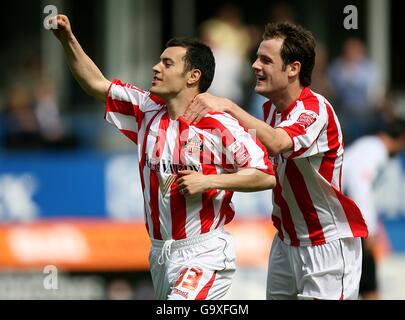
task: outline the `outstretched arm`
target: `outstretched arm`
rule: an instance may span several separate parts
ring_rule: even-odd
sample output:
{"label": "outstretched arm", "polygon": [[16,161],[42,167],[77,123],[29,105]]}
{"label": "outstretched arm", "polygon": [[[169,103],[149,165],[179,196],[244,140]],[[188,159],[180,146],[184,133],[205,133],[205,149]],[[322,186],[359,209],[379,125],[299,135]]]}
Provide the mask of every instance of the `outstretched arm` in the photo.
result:
{"label": "outstretched arm", "polygon": [[226,174],[220,174],[204,175],[190,170],[179,171],[179,177],[177,180],[177,184],[180,192],[187,196],[191,196],[205,192],[211,189],[228,190],[242,192],[252,192],[275,188],[276,182],[276,178],[272,175],[263,172],[257,169],[249,168],[247,169],[242,169],[236,173]]}
{"label": "outstretched arm", "polygon": [[268,151],[269,154],[273,156],[287,151],[293,148],[292,140],[285,130],[278,128],[274,128],[263,121],[256,118],[228,99],[217,97],[207,93],[197,95],[185,113],[184,118],[189,122],[199,122],[209,111],[227,112],[237,119],[243,126],[249,129],[255,129],[257,138],[261,141]]}
{"label": "outstretched arm", "polygon": [[51,29],[63,46],[68,64],[73,75],[85,92],[99,100],[105,101],[107,92],[111,82],[105,78],[99,69],[83,50],[73,33],[71,27],[68,17],[64,15],[58,15],[49,20],[49,24],[52,24],[53,20],[52,19],[56,19],[57,24],[57,29]]}

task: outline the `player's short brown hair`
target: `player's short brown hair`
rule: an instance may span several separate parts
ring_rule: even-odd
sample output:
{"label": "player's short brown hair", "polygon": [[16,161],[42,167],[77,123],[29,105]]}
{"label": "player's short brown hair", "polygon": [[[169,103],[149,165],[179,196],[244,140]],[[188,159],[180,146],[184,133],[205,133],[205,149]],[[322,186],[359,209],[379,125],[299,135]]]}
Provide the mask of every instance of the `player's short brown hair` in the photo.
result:
{"label": "player's short brown hair", "polygon": [[287,65],[295,61],[299,61],[301,64],[301,68],[299,78],[301,85],[305,86],[309,86],[311,82],[312,71],[315,63],[315,50],[316,44],[315,39],[311,32],[298,25],[287,22],[281,22],[277,23],[269,23],[265,26],[265,30],[263,34],[263,40],[267,40],[277,38],[284,39],[280,54],[283,62],[284,71]]}

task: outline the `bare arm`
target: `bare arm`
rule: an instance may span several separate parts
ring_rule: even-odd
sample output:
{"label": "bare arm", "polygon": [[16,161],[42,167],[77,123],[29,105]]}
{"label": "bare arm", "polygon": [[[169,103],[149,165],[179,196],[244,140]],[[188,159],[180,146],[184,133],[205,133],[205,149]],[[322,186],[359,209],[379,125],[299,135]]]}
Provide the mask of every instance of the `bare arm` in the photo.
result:
{"label": "bare arm", "polygon": [[226,112],[230,114],[238,120],[245,127],[249,129],[255,129],[257,138],[262,142],[267,149],[270,155],[276,155],[287,151],[293,148],[292,140],[285,130],[278,128],[274,129],[269,125],[262,121],[254,117],[230,100],[225,98],[216,97],[207,93],[204,93],[197,96],[187,110],[185,114],[185,119],[190,122],[196,122],[200,121],[202,117],[211,111]]}
{"label": "bare arm", "polygon": [[85,92],[99,100],[105,101],[107,92],[111,82],[105,78],[99,69],[87,55],[82,48],[71,30],[71,26],[68,18],[64,15],[58,15],[52,19],[57,19],[57,29],[52,30],[54,34],[62,44],[69,67],[74,77]]}
{"label": "bare arm", "polygon": [[234,103],[232,103],[229,110],[227,112],[239,120],[242,125],[250,129],[255,129],[257,138],[262,142],[268,151],[272,156],[285,152],[292,149],[293,145],[292,140],[285,130],[278,128],[275,129],[266,123],[254,117]]}
{"label": "bare arm", "polygon": [[242,192],[252,192],[275,188],[276,180],[274,176],[268,174],[256,169],[250,168],[248,169],[243,169],[236,173],[212,175],[205,175],[193,171],[185,170],[179,172],[179,177],[177,181],[178,188],[185,194],[191,196],[205,192],[211,189],[228,190]]}

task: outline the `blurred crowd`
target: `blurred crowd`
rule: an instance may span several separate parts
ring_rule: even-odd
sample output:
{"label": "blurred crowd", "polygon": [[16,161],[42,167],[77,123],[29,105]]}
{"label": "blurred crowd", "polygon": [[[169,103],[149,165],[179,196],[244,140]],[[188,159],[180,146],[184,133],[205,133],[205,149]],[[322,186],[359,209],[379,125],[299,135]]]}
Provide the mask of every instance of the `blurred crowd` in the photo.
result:
{"label": "blurred crowd", "polygon": [[[401,113],[400,97],[397,93],[388,91],[382,83],[377,64],[369,57],[366,43],[361,39],[354,37],[346,38],[341,47],[341,53],[336,57],[330,60],[326,46],[318,41],[316,52],[316,61],[313,73],[311,89],[327,97],[334,107],[342,126],[346,146],[362,136],[377,133],[383,126]],[[254,93],[252,89],[255,80],[250,68],[261,40],[261,27],[248,25],[243,22],[243,15],[239,8],[231,5],[227,5],[220,8],[214,17],[204,22],[200,27],[201,39],[212,47],[217,63],[217,67],[214,81],[209,90],[212,94],[227,97],[246,108],[252,114],[259,118],[262,118],[261,109],[264,98]],[[281,4],[274,7],[271,13],[271,21],[285,21],[296,22],[293,8],[285,4]]]}
{"label": "blurred crowd", "polygon": [[[335,108],[342,126],[346,145],[350,144],[359,137],[377,132],[385,122],[390,120],[401,112],[400,97],[394,92],[387,90],[381,82],[378,67],[369,57],[366,44],[361,39],[352,37],[346,39],[341,45],[341,54],[331,60],[327,48],[323,43],[318,42],[315,68],[313,74],[312,90],[326,96]],[[77,148],[80,143],[78,135],[68,128],[64,120],[64,114],[69,112],[68,108],[62,108],[53,82],[46,74],[37,56],[33,55],[24,58],[19,67],[5,80],[6,86],[0,88],[0,146],[8,150],[23,149],[50,149]],[[244,22],[243,12],[235,5],[229,4],[221,6],[213,16],[200,24],[198,30],[199,37],[211,47],[216,59],[216,71],[214,80],[209,91],[215,95],[227,97],[246,108],[252,114],[259,118],[261,117],[261,107],[265,99],[252,91],[255,81],[251,66],[256,54],[256,50],[261,40],[262,26],[248,24]],[[281,4],[273,7],[269,16],[269,21],[288,21],[295,22],[295,12],[289,5]]]}
{"label": "blurred crowd", "polygon": [[8,75],[7,84],[6,88],[0,88],[2,97],[0,108],[1,116],[0,116],[2,135],[2,146],[9,150],[30,150],[76,148],[79,142],[74,134],[68,132],[62,117],[53,81],[43,72],[39,59],[35,54],[31,56],[26,56],[18,68]]}

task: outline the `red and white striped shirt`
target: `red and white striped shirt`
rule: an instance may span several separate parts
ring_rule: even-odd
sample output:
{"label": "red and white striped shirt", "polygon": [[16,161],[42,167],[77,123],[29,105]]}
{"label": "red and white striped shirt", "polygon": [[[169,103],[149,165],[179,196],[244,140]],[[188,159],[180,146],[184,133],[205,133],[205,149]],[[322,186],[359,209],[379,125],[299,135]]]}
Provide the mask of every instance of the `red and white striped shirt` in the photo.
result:
{"label": "red and white striped shirt", "polygon": [[170,119],[165,103],[158,98],[129,84],[114,80],[109,89],[106,102],[106,120],[114,125],[137,145],[138,149],[139,166],[144,199],[145,221],[149,235],[152,239],[165,240],[171,239],[178,240],[209,232],[230,222],[235,214],[231,200],[233,192],[213,189],[195,197],[185,197],[179,192],[176,182],[177,171],[187,169],[206,174],[217,174],[235,172],[243,168],[256,168],[274,176],[272,165],[264,147],[257,141],[230,115],[223,113],[213,113],[206,115],[197,125],[190,125],[181,117],[176,120]]}
{"label": "red and white striped shirt", "polygon": [[277,179],[277,185],[273,192],[273,208],[272,219],[280,238],[285,242],[293,246],[311,246],[323,244],[337,239],[349,237],[365,237],[369,234],[361,212],[355,203],[341,192],[341,179],[343,156],[343,138],[340,124],[332,107],[324,97],[311,91],[307,86],[302,91],[299,98],[281,113],[277,112],[275,106],[269,101],[263,105],[264,121],[275,128],[282,128],[288,133],[293,142],[292,150],[274,157],[273,162]]}

